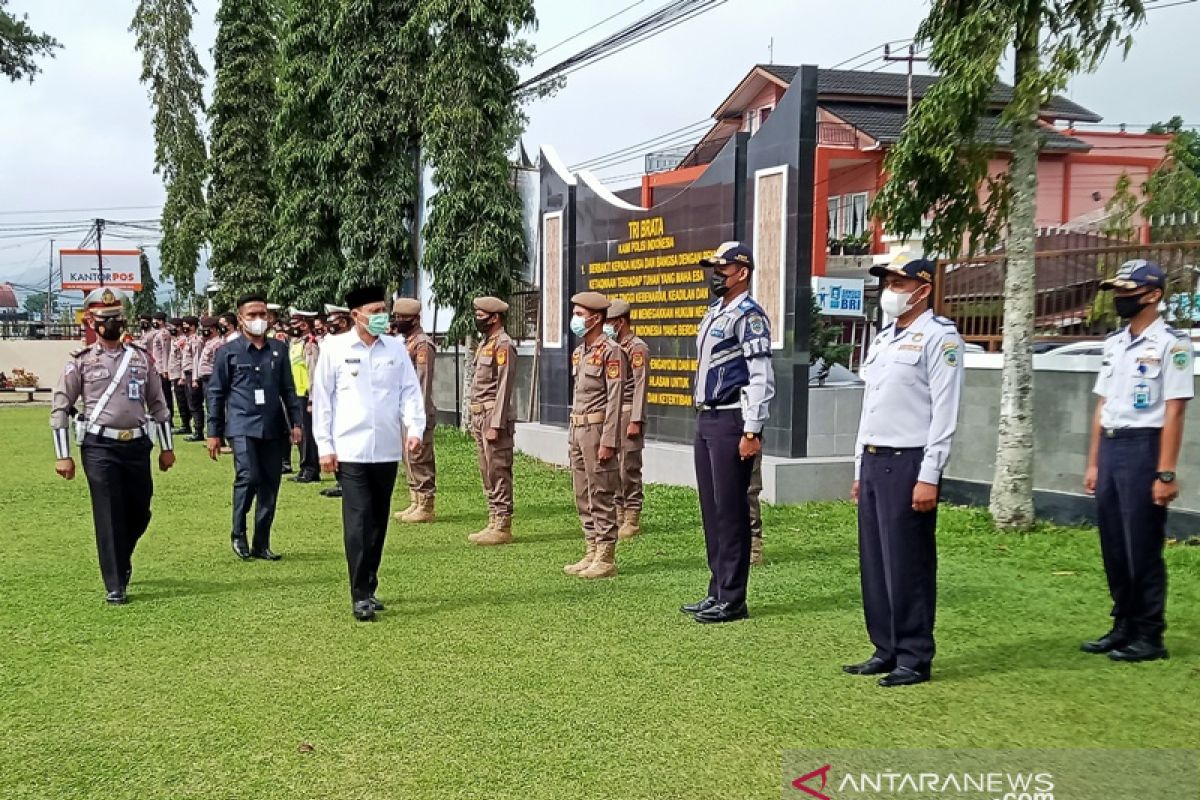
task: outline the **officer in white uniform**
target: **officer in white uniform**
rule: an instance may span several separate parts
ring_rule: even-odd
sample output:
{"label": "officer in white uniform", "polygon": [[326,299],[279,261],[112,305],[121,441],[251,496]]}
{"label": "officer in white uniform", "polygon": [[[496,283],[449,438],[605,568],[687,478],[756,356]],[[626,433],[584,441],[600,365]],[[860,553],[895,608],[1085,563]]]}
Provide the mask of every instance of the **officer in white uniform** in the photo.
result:
{"label": "officer in white uniform", "polygon": [[1194,395],[1193,347],[1188,334],[1168,327],[1157,310],[1166,290],[1166,276],[1158,264],[1137,259],[1124,264],[1114,279],[1101,283],[1101,290],[1114,290],[1116,311],[1129,324],[1106,339],[1103,364],[1094,389],[1099,398],[1093,421],[1085,488],[1096,496],[1101,548],[1113,605],[1113,627],[1107,635],[1081,645],[1085,653],[1105,653],[1115,661],[1150,661],[1169,657],[1162,640],[1165,627],[1166,570],[1163,554],[1168,505],[1178,497],[1175,471],[1182,440],[1186,404]]}
{"label": "officer in white uniform", "polygon": [[928,682],[934,650],[937,557],[935,536],[940,485],[956,428],[962,381],[962,342],[954,323],[930,311],[935,265],[922,259],[875,266],[870,271],[882,280],[881,308],[896,321],[875,338],[862,371],[866,383],[856,447],[855,480],[851,493],[858,505],[861,582],[867,631],[876,651],[867,661],[842,668],[851,675],[885,675],[878,683],[886,687]]}

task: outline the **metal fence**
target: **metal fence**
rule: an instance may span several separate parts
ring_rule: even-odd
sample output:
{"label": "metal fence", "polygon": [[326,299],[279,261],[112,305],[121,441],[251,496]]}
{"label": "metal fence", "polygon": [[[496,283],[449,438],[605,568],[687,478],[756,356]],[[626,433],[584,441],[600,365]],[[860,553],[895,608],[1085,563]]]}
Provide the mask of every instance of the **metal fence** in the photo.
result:
{"label": "metal fence", "polygon": [[7,322],[0,322],[0,340],[29,339],[74,340],[79,339],[81,335],[81,328],[73,323],[54,323],[46,324],[38,322]]}
{"label": "metal fence", "polygon": [[[1168,272],[1168,320],[1177,327],[1190,328],[1200,325],[1200,305],[1197,301],[1197,279],[1200,274],[1200,241],[1147,244],[1114,243],[1099,236],[1087,234],[1054,234],[1038,238],[1035,266],[1035,329],[1039,341],[1069,341],[1094,338],[1119,327],[1110,293],[1099,292],[1099,283],[1115,274],[1122,263],[1136,258],[1158,262]],[[1003,334],[1004,288],[1007,255],[999,254],[972,258],[939,261],[934,303],[939,313],[954,320],[965,340],[992,350],[1000,350]]]}

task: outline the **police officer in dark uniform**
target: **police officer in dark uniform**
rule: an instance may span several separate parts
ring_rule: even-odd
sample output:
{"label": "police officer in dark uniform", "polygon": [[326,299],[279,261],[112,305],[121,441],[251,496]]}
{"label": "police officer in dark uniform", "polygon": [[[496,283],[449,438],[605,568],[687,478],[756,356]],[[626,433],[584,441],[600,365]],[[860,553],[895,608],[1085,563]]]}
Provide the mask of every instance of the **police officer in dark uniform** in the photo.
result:
{"label": "police officer in dark uniform", "polygon": [[[235,467],[233,499],[232,547],[237,558],[275,561],[281,558],[270,549],[271,531],[282,473],[281,469],[285,448],[302,441],[301,417],[302,411],[295,389],[287,345],[269,335],[267,303],[262,295],[248,294],[238,299],[237,306],[243,336],[217,350],[214,371],[206,389],[209,415],[207,447],[210,457],[217,461],[223,435],[233,448]],[[252,503],[256,505],[252,546],[247,545],[246,519]]]}
{"label": "police officer in dark uniform", "polygon": [[928,260],[899,258],[890,265],[877,265],[869,271],[882,279],[881,308],[895,321],[876,336],[862,370],[865,386],[856,450],[855,473],[852,496],[858,506],[860,571],[866,625],[875,653],[867,661],[842,668],[854,675],[886,675],[878,681],[884,688],[928,682],[934,649],[937,556],[935,536],[940,485],[956,427],[963,376],[962,342],[953,322],[930,311],[935,265]]}
{"label": "police officer in dark uniform", "polygon": [[1085,488],[1096,496],[1102,556],[1112,598],[1114,625],[1108,634],[1082,645],[1084,652],[1107,655],[1112,660],[1130,662],[1152,661],[1169,657],[1163,642],[1167,575],[1163,554],[1168,506],[1179,496],[1175,472],[1181,446],[1187,402],[1194,396],[1193,347],[1188,334],[1168,327],[1157,311],[1166,289],[1166,275],[1157,263],[1137,259],[1123,265],[1114,279],[1101,283],[1100,290],[1114,290],[1116,311],[1129,324],[1106,339],[1103,364],[1094,389],[1099,398],[1093,421]]}
{"label": "police officer in dark uniform", "polygon": [[162,383],[150,355],[138,345],[121,343],[124,322],[120,293],[100,287],[85,300],[85,307],[91,306],[92,323],[99,337],[96,344],[73,353],[53,394],[51,424],[56,455],[56,473],[68,480],[74,479],[76,468],[70,450],[68,430],[70,411],[80,399],[83,407],[76,419],[76,435],[91,496],[98,556],[109,605],[126,604],[135,547],[150,523],[153,488],[149,458],[155,433],[162,448],[158,466],[165,472],[175,463],[171,426]]}
{"label": "police officer in dark uniform", "polygon": [[694,396],[698,413],[694,449],[695,465],[710,573],[707,597],[696,603],[681,607],[700,623],[724,623],[748,617],[746,598],[751,552],[750,514],[747,497],[755,458],[762,453],[761,437],[774,393],[774,377],[771,361],[771,333],[765,312],[748,294],[754,263],[750,248],[736,241],[722,244],[712,256],[701,261],[701,266],[712,267],[711,288],[717,299],[708,310],[699,327],[697,343],[698,366]]}

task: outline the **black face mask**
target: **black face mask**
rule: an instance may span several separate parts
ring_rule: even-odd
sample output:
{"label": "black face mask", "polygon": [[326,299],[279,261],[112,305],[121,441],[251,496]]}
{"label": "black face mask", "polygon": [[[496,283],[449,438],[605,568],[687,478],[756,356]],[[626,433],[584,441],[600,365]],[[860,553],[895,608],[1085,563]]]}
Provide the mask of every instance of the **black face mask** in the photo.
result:
{"label": "black face mask", "polygon": [[142,331],[147,331],[151,329],[151,323],[147,322],[142,322],[140,325]]}
{"label": "black face mask", "polygon": [[482,334],[486,333],[491,329],[492,325],[491,317],[481,318],[475,318],[475,326],[477,331]]}
{"label": "black face mask", "polygon": [[97,322],[96,329],[99,336],[107,341],[116,341],[120,339],[124,325],[123,321],[119,320],[107,320]]}
{"label": "black face mask", "polygon": [[728,293],[729,289],[727,282],[732,276],[724,275],[715,269],[710,280],[710,287],[713,294],[718,297],[722,297]]}
{"label": "black face mask", "polygon": [[398,320],[394,322],[394,327],[398,335],[409,335],[415,326],[415,320],[408,319],[410,320]]}
{"label": "black face mask", "polygon": [[1121,319],[1130,319],[1136,316],[1146,306],[1141,302],[1149,293],[1145,292],[1135,295],[1114,297],[1114,303],[1116,312]]}

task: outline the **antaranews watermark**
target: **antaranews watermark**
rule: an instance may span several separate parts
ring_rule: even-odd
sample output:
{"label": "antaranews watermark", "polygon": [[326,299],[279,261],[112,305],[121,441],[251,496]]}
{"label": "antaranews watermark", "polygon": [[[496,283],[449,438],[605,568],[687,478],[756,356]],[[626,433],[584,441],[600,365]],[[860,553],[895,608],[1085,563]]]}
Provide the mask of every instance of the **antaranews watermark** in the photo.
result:
{"label": "antaranews watermark", "polygon": [[1200,750],[796,750],[783,753],[783,797],[788,800],[1032,800],[1196,800],[1200,787]]}

